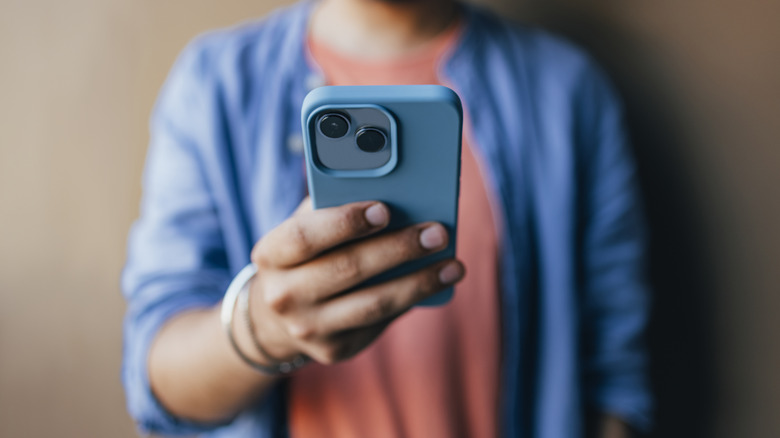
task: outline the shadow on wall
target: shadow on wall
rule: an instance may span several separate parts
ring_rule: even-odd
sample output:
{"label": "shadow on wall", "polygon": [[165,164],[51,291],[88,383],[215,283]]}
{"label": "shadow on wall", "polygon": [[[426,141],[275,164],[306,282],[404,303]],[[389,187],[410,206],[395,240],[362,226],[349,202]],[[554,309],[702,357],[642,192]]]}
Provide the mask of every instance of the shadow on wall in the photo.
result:
{"label": "shadow on wall", "polygon": [[616,84],[624,100],[641,182],[651,235],[649,275],[653,292],[653,311],[649,333],[652,361],[651,376],[656,399],[656,428],[652,437],[712,437],[715,388],[715,346],[712,327],[714,310],[708,292],[712,289],[708,283],[707,236],[703,235],[704,218],[700,217],[692,175],[683,153],[686,140],[680,115],[675,113],[674,84],[666,77],[662,61],[653,50],[625,29],[616,28],[615,23],[598,22],[581,17],[560,16],[546,20],[549,27],[556,29],[582,44],[598,59]]}

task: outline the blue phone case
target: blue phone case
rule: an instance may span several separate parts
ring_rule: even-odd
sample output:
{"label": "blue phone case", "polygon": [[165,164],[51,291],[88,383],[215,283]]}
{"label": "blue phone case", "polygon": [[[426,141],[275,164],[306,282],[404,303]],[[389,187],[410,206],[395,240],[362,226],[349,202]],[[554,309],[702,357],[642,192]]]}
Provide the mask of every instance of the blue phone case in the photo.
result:
{"label": "blue phone case", "polygon": [[[377,200],[385,203],[391,208],[391,221],[387,231],[426,221],[438,221],[446,227],[450,235],[449,245],[445,250],[398,267],[375,278],[371,282],[379,282],[415,271],[434,262],[455,257],[462,129],[462,108],[458,96],[449,88],[436,85],[403,85],[399,86],[333,86],[317,88],[307,95],[302,105],[302,121],[309,192],[315,208],[325,208],[363,200]],[[325,111],[335,111],[350,108],[375,108],[390,116],[389,145],[392,153],[388,162],[378,168],[357,170],[335,170],[324,166],[317,157],[314,143],[317,117]],[[451,299],[453,292],[450,288],[424,301],[419,305],[442,305]]]}

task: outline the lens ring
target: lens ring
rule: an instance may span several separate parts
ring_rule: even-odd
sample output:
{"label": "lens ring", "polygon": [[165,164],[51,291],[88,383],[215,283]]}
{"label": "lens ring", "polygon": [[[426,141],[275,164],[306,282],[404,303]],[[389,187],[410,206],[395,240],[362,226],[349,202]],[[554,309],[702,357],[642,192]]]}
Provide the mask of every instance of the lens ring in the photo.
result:
{"label": "lens ring", "polygon": [[358,131],[356,135],[356,143],[359,149],[365,152],[372,153],[382,150],[387,145],[387,137],[384,132],[376,128],[372,128],[363,128]]}
{"label": "lens ring", "polygon": [[346,117],[341,114],[335,113],[328,113],[321,117],[318,124],[320,132],[327,137],[333,139],[337,139],[345,136],[349,131],[349,122]]}

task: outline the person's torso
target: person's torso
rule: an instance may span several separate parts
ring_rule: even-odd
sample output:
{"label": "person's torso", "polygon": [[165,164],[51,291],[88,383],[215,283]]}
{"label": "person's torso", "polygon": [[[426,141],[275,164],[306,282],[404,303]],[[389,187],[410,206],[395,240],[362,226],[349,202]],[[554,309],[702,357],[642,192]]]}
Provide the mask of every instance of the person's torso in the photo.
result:
{"label": "person's torso", "polygon": [[[577,50],[540,32],[518,28],[487,13],[468,7],[463,39],[442,66],[441,78],[459,94],[469,114],[466,121],[482,164],[482,181],[495,198],[492,212],[502,239],[498,242],[500,271],[500,383],[498,415],[503,436],[575,436],[563,431],[576,430],[580,401],[577,360],[555,360],[562,356],[577,358],[578,342],[576,267],[571,257],[559,257],[576,251],[577,190],[576,182],[578,159],[575,142],[580,115],[575,113],[580,74],[589,69],[589,61]],[[205,57],[202,64],[215,83],[206,102],[191,102],[217,108],[218,131],[201,133],[225,147],[199,149],[207,181],[217,204],[230,270],[235,273],[247,263],[250,246],[290,215],[307,192],[302,163],[300,106],[307,91],[324,83],[321,76],[305,59],[305,29],[312,4],[305,2],[256,23],[210,37],[203,42]],[[262,401],[212,436],[233,436],[236,430],[252,430],[263,436],[284,427],[286,408],[278,403],[284,384],[267,400]],[[542,304],[537,301],[537,288],[553,291]]]}

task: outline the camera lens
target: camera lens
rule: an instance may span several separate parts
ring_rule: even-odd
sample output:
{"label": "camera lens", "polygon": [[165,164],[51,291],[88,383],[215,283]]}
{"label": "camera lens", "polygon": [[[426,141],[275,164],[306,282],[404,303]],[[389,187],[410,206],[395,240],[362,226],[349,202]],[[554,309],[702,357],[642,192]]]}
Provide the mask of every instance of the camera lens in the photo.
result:
{"label": "camera lens", "polygon": [[377,152],[384,148],[387,142],[387,138],[383,132],[374,128],[363,128],[357,133],[356,142],[360,149],[365,152]]}
{"label": "camera lens", "polygon": [[340,138],[347,134],[349,128],[349,124],[346,118],[339,114],[333,113],[324,115],[320,120],[319,127],[323,135],[333,139]]}

